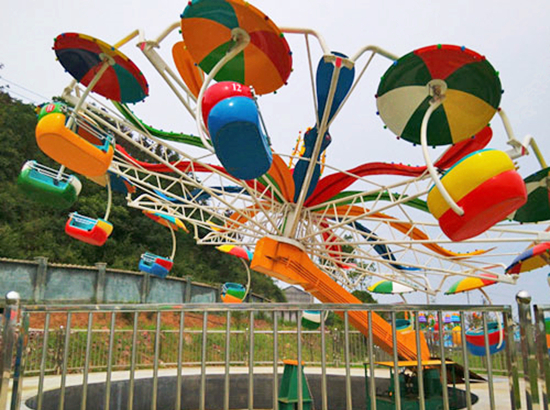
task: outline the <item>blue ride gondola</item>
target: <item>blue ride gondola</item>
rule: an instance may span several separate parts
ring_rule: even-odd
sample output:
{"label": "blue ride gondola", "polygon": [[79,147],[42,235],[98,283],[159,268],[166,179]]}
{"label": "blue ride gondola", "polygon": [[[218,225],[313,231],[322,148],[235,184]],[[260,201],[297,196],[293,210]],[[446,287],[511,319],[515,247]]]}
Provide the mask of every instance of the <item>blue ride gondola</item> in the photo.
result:
{"label": "blue ride gondola", "polygon": [[138,268],[140,271],[151,274],[157,276],[161,278],[165,278],[173,267],[173,259],[167,258],[148,252],[143,253],[141,256]]}
{"label": "blue ride gondola", "polygon": [[143,213],[150,218],[162,225],[169,228],[172,236],[172,252],[170,257],[163,257],[150,252],[146,252],[142,254],[138,265],[138,269],[143,272],[157,276],[161,278],[165,278],[172,268],[176,250],[176,244],[175,231],[182,230],[189,232],[182,221],[170,215],[166,215],[158,212],[144,210]]}

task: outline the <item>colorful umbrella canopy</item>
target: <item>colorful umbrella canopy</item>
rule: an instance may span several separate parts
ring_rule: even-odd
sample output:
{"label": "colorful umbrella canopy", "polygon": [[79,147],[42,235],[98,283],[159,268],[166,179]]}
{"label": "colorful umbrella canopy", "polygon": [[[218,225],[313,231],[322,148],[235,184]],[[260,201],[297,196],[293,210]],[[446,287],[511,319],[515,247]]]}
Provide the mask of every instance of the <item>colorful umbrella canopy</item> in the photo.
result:
{"label": "colorful umbrella canopy", "polygon": [[460,321],[460,314],[456,313],[452,313],[451,317],[451,321],[454,323],[459,323]]}
{"label": "colorful umbrella canopy", "polygon": [[91,90],[107,98],[118,102],[129,103],[141,101],[148,95],[148,84],[143,74],[128,57],[115,48],[100,40],[83,34],[75,33],[63,33],[54,40],[54,50],[59,61],[68,72],[78,81],[87,87],[105,61],[110,60],[111,65]]}
{"label": "colorful umbrella canopy", "polygon": [[422,313],[419,313],[418,319],[419,323],[425,323],[427,322],[427,318],[425,314],[421,312]]}
{"label": "colorful umbrella canopy", "polygon": [[171,228],[175,231],[182,230],[188,233],[189,232],[182,221],[177,218],[173,216],[166,215],[158,212],[143,210],[144,214],[156,222],[166,227]]}
{"label": "colorful umbrella canopy", "polygon": [[429,146],[444,145],[457,143],[474,135],[487,125],[496,112],[500,102],[502,90],[498,74],[490,63],[481,55],[464,47],[449,45],[437,45],[419,49],[400,58],[388,69],[382,78],[377,93],[377,105],[380,116],[389,129],[397,135],[410,142],[420,143],[420,129],[423,118],[429,106],[433,87],[437,87],[445,97],[443,103],[435,110],[430,118],[427,136]]}
{"label": "colorful umbrella canopy", "polygon": [[280,30],[270,19],[259,10],[242,0],[196,0],[189,3],[181,16],[181,27],[183,38],[192,57],[202,70],[209,73],[216,64],[234,44],[232,37],[234,30],[239,28],[247,32],[250,37],[250,42],[244,50],[228,62],[214,77],[217,81],[227,80],[254,87],[256,93],[261,95],[272,92],[284,85],[290,74],[292,66],[292,61],[290,49]]}
{"label": "colorful umbrella canopy", "polygon": [[381,280],[368,288],[368,291],[375,293],[384,294],[401,294],[405,293],[414,292],[414,289],[410,287],[397,283],[387,280]]}
{"label": "colorful umbrella canopy", "polygon": [[195,64],[184,42],[180,41],[175,44],[172,49],[172,55],[177,69],[181,77],[191,92],[197,98],[203,83],[202,71]]}
{"label": "colorful umbrella canopy", "polygon": [[489,274],[481,274],[482,277],[467,277],[460,280],[451,286],[445,293],[447,295],[455,294],[459,293],[473,290],[478,289],[497,283],[494,279],[497,276]]}
{"label": "colorful umbrella canopy", "polygon": [[550,264],[550,241],[533,246],[522,253],[506,268],[505,273],[510,274],[518,274],[540,268]]}
{"label": "colorful umbrella canopy", "polygon": [[541,170],[524,179],[528,196],[526,204],[513,213],[510,218],[516,221],[524,223],[550,220],[550,167]]}
{"label": "colorful umbrella canopy", "polygon": [[233,245],[222,245],[215,248],[219,250],[219,251],[233,255],[243,259],[250,262],[253,258],[253,252],[243,247],[241,247]]}

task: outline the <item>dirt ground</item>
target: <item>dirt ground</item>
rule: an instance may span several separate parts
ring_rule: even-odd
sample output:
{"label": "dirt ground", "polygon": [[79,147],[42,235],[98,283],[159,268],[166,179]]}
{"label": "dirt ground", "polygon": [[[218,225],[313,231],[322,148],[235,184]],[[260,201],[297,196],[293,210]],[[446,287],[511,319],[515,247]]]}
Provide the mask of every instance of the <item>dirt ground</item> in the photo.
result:
{"label": "dirt ground", "polygon": [[[161,312],[161,328],[176,329],[180,327],[180,312]],[[185,312],[185,317],[184,328],[201,328],[203,323],[203,317],[202,313]],[[133,328],[134,313],[117,312],[115,328]],[[94,328],[109,329],[111,320],[111,313],[94,313],[92,321]],[[139,312],[139,328],[154,328],[156,325],[156,312]],[[88,313],[72,313],[71,318],[71,328],[87,328],[88,324]],[[209,314],[207,322],[208,328],[225,328],[226,322],[226,318],[225,314]],[[53,329],[66,326],[67,318],[67,313],[50,313],[50,329]],[[45,313],[31,313],[30,317],[29,326],[32,329],[44,329]],[[260,329],[268,327],[266,322],[262,320],[254,320],[254,327]],[[242,314],[241,318],[236,317],[232,317],[232,321],[231,326],[234,327],[238,321],[247,321],[246,314]]]}

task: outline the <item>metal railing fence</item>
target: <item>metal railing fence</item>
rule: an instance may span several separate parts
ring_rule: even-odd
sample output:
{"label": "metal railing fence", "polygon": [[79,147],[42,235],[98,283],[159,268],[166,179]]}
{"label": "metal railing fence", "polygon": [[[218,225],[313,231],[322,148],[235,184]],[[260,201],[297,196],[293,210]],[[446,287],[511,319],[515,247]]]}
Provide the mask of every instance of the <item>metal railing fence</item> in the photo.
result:
{"label": "metal railing fence", "polygon": [[[11,372],[13,379],[11,409],[19,409],[24,378],[33,375],[38,375],[35,410],[45,409],[45,381],[51,372],[59,379],[57,409],[64,409],[68,378],[81,377],[81,410],[85,410],[90,373],[99,371],[104,374],[103,409],[108,410],[112,395],[119,394],[113,388],[113,371],[128,370],[127,392],[124,396],[129,410],[134,409],[136,389],[136,372],[143,367],[152,370],[150,393],[151,410],[155,410],[159,392],[159,372],[162,368],[175,367],[176,386],[173,406],[179,410],[182,400],[182,366],[194,366],[199,369],[200,379],[198,386],[199,410],[206,409],[206,384],[213,365],[223,370],[223,409],[230,409],[230,381],[235,367],[245,368],[248,380],[247,408],[254,409],[254,371],[256,367],[272,369],[273,408],[278,410],[278,399],[280,368],[283,359],[296,359],[298,375],[304,367],[318,367],[321,377],[320,409],[328,410],[327,377],[333,368],[340,368],[345,380],[345,410],[353,409],[352,368],[364,365],[365,382],[371,397],[376,397],[378,377],[386,375],[376,362],[392,361],[394,391],[391,398],[398,410],[402,403],[397,346],[384,350],[375,348],[371,325],[366,336],[350,329],[350,312],[365,311],[370,322],[374,313],[382,315],[392,326],[390,342],[397,339],[397,317],[407,312],[414,317],[416,351],[420,348],[422,334],[418,320],[419,312],[433,312],[442,324],[444,312],[460,312],[461,340],[465,340],[468,315],[479,311],[484,332],[486,358],[482,364],[476,364],[463,342],[458,346],[446,345],[446,330],[442,327],[430,344],[431,356],[441,360],[434,366],[439,368],[442,385],[446,387],[450,359],[464,367],[465,408],[471,409],[470,369],[483,369],[487,380],[487,393],[490,409],[503,408],[500,399],[498,408],[495,399],[494,375],[497,371],[507,377],[510,394],[507,408],[521,409],[517,355],[514,338],[514,325],[510,306],[413,305],[281,304],[243,304],[233,305],[211,304],[151,305],[19,306],[14,303],[7,305],[4,313],[11,321],[4,320],[2,345],[5,359],[1,362],[3,367],[0,400],[7,400],[7,388],[3,388]],[[505,351],[497,356],[490,355],[487,322],[495,318],[502,321],[505,338]],[[318,330],[310,331],[302,328],[301,317],[305,310],[339,312],[333,323],[322,321]],[[419,379],[417,397],[420,409],[427,409],[422,376],[425,369],[419,356],[415,371]],[[296,311],[299,319],[294,325],[287,324],[280,320],[284,311]],[[304,409],[302,379],[298,377],[298,393],[297,410]],[[447,389],[441,389],[443,408],[449,410],[451,401]],[[43,323],[42,329],[28,329],[35,315],[41,316]],[[376,400],[370,400],[369,408],[376,409]],[[64,328],[51,324],[61,319]]]}

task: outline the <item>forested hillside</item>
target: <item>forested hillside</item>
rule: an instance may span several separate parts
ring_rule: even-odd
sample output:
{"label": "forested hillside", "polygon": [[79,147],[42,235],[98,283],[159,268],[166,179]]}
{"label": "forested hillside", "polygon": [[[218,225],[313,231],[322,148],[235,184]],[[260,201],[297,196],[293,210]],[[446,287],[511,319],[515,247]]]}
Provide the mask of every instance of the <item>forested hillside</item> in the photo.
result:
{"label": "forested hillside", "polygon": [[[16,181],[22,166],[28,159],[34,159],[43,164],[56,169],[60,166],[44,155],[37,146],[34,135],[36,122],[35,107],[13,99],[8,94],[0,92],[0,257],[28,259],[38,256],[47,256],[51,262],[91,265],[97,262],[106,262],[109,267],[136,271],[140,256],[145,250],[164,256],[170,255],[172,244],[169,230],[146,217],[138,210],[126,207],[124,196],[115,193],[109,221],[114,225],[114,231],[104,246],[98,247],[86,244],[71,238],[64,233],[64,226],[70,212],[76,211],[80,214],[96,218],[104,217],[107,201],[107,190],[79,175],[83,188],[77,202],[68,210],[59,211],[37,203],[29,199],[18,189]],[[191,276],[193,280],[211,283],[235,282],[246,283],[246,273],[241,262],[232,256],[221,253],[213,247],[197,246],[191,235],[179,232],[177,236],[177,251],[171,276]],[[284,295],[271,279],[253,271],[251,291],[275,300],[284,300]]]}

